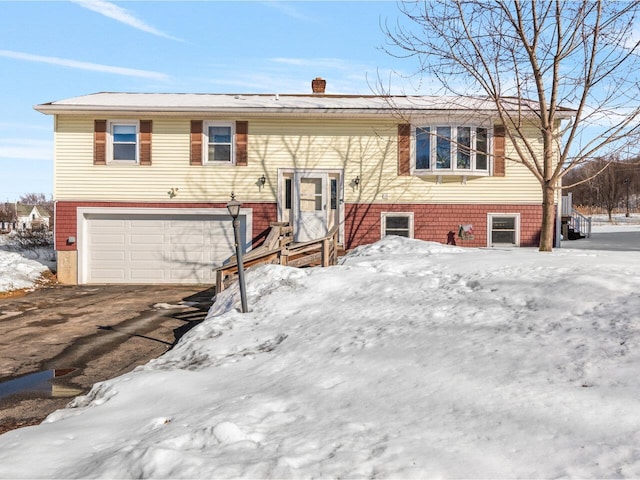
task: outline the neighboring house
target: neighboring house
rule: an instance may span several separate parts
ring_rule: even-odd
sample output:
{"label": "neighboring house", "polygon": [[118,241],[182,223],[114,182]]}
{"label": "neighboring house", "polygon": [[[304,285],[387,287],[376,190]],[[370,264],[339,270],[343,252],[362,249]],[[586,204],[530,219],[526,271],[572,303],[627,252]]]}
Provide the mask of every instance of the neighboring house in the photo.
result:
{"label": "neighboring house", "polygon": [[43,206],[23,204],[19,202],[15,204],[17,222],[16,223],[16,230],[22,231],[29,230],[45,230],[49,228],[50,220],[50,213]]}
{"label": "neighboring house", "polygon": [[233,254],[233,233],[226,207],[232,193],[243,203],[241,224],[245,250],[260,245],[272,221],[291,222],[296,242],[319,237],[338,224],[340,240],[346,249],[377,241],[387,233],[446,243],[454,238],[458,245],[487,247],[492,245],[537,246],[541,220],[541,187],[532,174],[521,165],[505,161],[505,155],[515,155],[490,101],[464,98],[346,95],[326,95],[324,79],[312,80],[313,93],[305,95],[146,94],[100,93],[37,105],[35,110],[55,116],[55,247],[58,254],[58,279],[65,283],[213,283],[213,269]]}

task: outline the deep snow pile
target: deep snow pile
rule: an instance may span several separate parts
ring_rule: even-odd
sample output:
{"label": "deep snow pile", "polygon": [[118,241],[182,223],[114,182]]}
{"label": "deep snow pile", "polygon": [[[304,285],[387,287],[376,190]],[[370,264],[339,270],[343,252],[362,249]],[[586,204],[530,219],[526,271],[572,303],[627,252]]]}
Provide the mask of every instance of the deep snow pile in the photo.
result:
{"label": "deep snow pile", "polygon": [[22,289],[32,288],[40,278],[43,272],[51,269],[55,269],[55,255],[52,248],[37,247],[25,249],[20,247],[10,235],[0,235],[0,292],[4,292]]}
{"label": "deep snow pile", "polygon": [[391,236],[375,244],[357,249],[337,267],[301,270],[267,265],[247,272],[250,314],[238,314],[238,288],[226,290],[214,305],[207,320],[188,333],[172,351],[133,372],[95,386],[88,395],[75,400],[70,407],[52,414],[41,426],[19,429],[0,436],[0,478],[284,478],[581,477],[640,477],[640,259],[637,254],[561,250],[545,255],[533,249],[465,249]]}

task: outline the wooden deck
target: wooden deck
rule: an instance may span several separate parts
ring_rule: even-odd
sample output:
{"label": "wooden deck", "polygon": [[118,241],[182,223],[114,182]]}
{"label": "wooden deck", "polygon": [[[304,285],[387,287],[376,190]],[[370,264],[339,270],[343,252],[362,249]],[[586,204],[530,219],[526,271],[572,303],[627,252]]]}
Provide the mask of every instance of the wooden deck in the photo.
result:
{"label": "wooden deck", "polygon": [[[279,264],[293,267],[320,266],[324,267],[336,264],[339,251],[338,242],[338,226],[333,227],[325,237],[306,242],[298,243],[293,242],[293,229],[288,223],[272,222],[270,231],[263,244],[243,255],[243,264],[245,269],[262,264]],[[237,277],[238,267],[237,262],[234,255],[228,263],[216,269],[216,294],[224,290],[229,283]]]}

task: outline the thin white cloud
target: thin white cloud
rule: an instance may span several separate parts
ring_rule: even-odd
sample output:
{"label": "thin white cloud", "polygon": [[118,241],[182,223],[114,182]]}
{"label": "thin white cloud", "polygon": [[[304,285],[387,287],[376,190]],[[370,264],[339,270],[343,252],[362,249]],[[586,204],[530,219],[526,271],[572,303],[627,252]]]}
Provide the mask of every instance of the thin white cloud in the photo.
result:
{"label": "thin white cloud", "polygon": [[264,59],[256,58],[244,63],[251,64],[250,68],[234,62],[209,64],[207,68],[216,73],[209,76],[194,79],[194,83],[186,87],[179,84],[180,80],[176,79],[175,89],[209,91],[220,93],[311,93],[311,80],[318,76],[327,80],[327,92],[334,94],[416,94],[416,90],[405,76],[396,71],[346,59],[334,58],[309,58],[273,57]]}
{"label": "thin white cloud", "polygon": [[325,68],[349,70],[353,69],[354,64],[342,59],[328,58],[296,58],[277,57],[269,59],[272,62],[291,66],[306,67],[312,67]]}
{"label": "thin white cloud", "polygon": [[111,2],[104,0],[70,0],[80,6],[127,25],[144,32],[165,38],[178,41],[182,40],[165,33],[149,25],[143,21],[137,18],[125,9]]}
{"label": "thin white cloud", "polygon": [[279,0],[269,1],[262,2],[266,7],[272,8],[279,11],[283,14],[290,17],[295,19],[309,22],[311,21],[315,22],[315,19],[304,14],[288,2],[284,2]]}
{"label": "thin white cloud", "polygon": [[38,124],[23,122],[4,122],[0,121],[0,129],[13,130],[24,130],[26,129],[31,130],[35,130],[51,132],[52,130],[51,125]]}
{"label": "thin white cloud", "polygon": [[139,77],[160,80],[165,80],[169,78],[166,74],[158,72],[105,65],[60,58],[36,55],[20,52],[4,50],[0,50],[0,57],[4,57],[27,61],[50,64],[78,69],[108,73],[126,76]]}
{"label": "thin white cloud", "polygon": [[2,139],[0,142],[0,159],[18,159],[41,160],[51,161],[53,157],[53,146],[52,141],[27,139]]}

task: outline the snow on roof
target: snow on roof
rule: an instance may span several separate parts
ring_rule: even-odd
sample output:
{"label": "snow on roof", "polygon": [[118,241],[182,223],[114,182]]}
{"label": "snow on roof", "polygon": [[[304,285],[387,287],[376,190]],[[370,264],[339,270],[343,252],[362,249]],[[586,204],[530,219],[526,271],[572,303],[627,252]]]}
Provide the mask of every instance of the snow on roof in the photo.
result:
{"label": "snow on roof", "polygon": [[50,217],[50,213],[46,208],[41,205],[29,204],[23,204],[19,202],[15,204],[18,217],[19,216],[29,216],[33,211],[35,207],[41,217]]}
{"label": "snow on roof", "polygon": [[[440,112],[496,112],[494,103],[487,97],[409,96],[294,94],[235,94],[157,93],[127,93],[101,92],[47,103],[35,106],[36,110],[46,114],[108,112],[152,112],[169,114],[174,113],[283,113],[362,114],[414,114]],[[536,110],[536,102],[527,101],[529,109]],[[515,108],[518,102],[508,100]]]}

